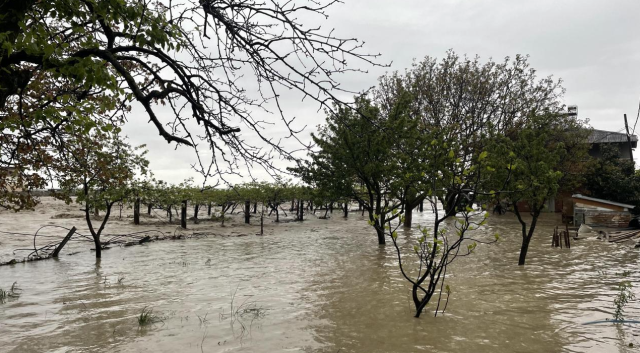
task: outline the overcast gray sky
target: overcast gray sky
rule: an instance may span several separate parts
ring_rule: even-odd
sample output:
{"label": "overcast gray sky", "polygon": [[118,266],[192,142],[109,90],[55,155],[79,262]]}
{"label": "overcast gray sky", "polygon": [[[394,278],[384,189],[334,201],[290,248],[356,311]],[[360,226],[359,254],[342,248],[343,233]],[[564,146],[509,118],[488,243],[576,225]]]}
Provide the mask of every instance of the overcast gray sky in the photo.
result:
{"label": "overcast gray sky", "polygon": [[[420,59],[427,55],[441,58],[449,48],[460,54],[480,55],[482,61],[492,58],[496,61],[517,54],[529,54],[531,66],[538,70],[540,77],[550,75],[563,79],[566,90],[565,105],[578,105],[580,118],[588,118],[593,128],[618,131],[624,128],[623,114],[627,113],[632,125],[636,119],[640,94],[640,0],[396,0],[343,0],[345,4],[337,4],[328,11],[329,19],[324,22],[323,28],[335,28],[340,37],[355,37],[366,42],[365,50],[372,53],[381,53],[380,63],[392,63],[390,68],[373,68],[358,64],[361,68],[369,70],[369,74],[349,75],[344,77],[345,88],[360,91],[376,84],[377,77],[388,71],[403,70],[411,65],[413,59]],[[143,114],[131,116],[124,131],[135,144],[146,143],[150,148],[151,167],[157,179],[178,183],[190,176],[199,177],[190,169],[189,161],[193,161],[192,150],[166,145],[152,125],[147,124]],[[299,122],[308,126],[303,135],[307,137],[324,118],[317,105],[300,101],[297,95],[283,98],[288,116],[296,116]]]}

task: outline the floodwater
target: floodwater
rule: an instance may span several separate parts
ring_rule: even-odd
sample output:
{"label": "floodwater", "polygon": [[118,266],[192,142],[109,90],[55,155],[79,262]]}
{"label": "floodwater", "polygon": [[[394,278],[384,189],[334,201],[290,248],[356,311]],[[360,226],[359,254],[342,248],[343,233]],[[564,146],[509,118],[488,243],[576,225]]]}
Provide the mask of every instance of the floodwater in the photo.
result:
{"label": "floodwater", "polygon": [[[274,224],[268,219],[265,237],[255,236],[258,226],[242,226],[240,215],[224,228],[210,222],[194,228],[232,236],[211,236],[207,238],[159,242],[104,251],[102,260],[96,263],[88,243],[73,243],[69,251],[80,249],[74,256],[62,255],[59,260],[48,260],[0,267],[0,288],[6,289],[16,280],[23,293],[19,298],[0,304],[0,352],[453,352],[639,352],[640,325],[582,324],[612,317],[617,286],[623,279],[632,281],[637,298],[626,307],[626,318],[640,320],[640,274],[637,270],[639,251],[630,246],[604,243],[592,238],[574,241],[570,249],[551,248],[551,229],[561,221],[556,215],[545,215],[532,243],[525,267],[518,267],[519,225],[512,216],[493,217],[480,234],[503,234],[499,244],[479,245],[474,255],[458,259],[448,270],[447,282],[453,290],[445,314],[433,318],[434,304],[430,304],[421,318],[414,319],[408,283],[399,274],[394,246],[379,247],[375,235],[361,216],[353,212],[346,221],[337,211],[329,221],[308,216],[306,222]],[[54,209],[20,214],[0,213],[0,231],[32,233],[46,223],[83,227],[82,219],[49,219],[49,212],[60,212],[63,206]],[[149,229],[172,232],[176,227],[142,219],[149,224],[134,227],[128,219],[114,220],[105,231],[113,233]],[[0,258],[9,256],[13,247],[29,247],[32,238],[0,234]],[[137,320],[143,308],[152,309],[159,321],[141,328]],[[429,224],[432,214],[415,212],[413,224]],[[406,243],[417,236],[411,230],[400,233],[399,239]]]}

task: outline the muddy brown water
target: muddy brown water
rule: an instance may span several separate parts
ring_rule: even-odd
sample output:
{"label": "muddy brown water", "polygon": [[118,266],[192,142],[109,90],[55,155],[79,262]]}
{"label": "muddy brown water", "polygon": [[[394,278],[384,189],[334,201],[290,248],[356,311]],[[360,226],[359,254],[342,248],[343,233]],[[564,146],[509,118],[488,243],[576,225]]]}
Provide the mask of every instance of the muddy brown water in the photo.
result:
{"label": "muddy brown water", "polygon": [[[561,221],[555,214],[545,216],[531,246],[525,267],[516,266],[519,245],[518,224],[511,216],[493,217],[481,234],[502,233],[500,244],[480,246],[474,255],[457,260],[449,270],[447,281],[453,291],[445,314],[434,318],[432,303],[420,319],[413,318],[409,288],[398,272],[396,255],[392,246],[378,247],[376,237],[363,218],[353,212],[346,221],[336,212],[331,220],[319,220],[310,215],[304,223],[273,223],[268,219],[266,237],[255,236],[258,226],[244,226],[239,215],[224,228],[212,223],[190,227],[228,236],[154,243],[105,251],[102,260],[96,263],[88,243],[76,243],[60,259],[0,267],[0,288],[7,289],[15,280],[23,291],[20,297],[0,305],[0,352],[424,352],[639,352],[640,325],[618,326],[610,324],[583,325],[583,323],[611,318],[616,287],[624,279],[632,281],[637,298],[626,307],[626,318],[640,320],[640,274],[637,270],[639,251],[627,245],[605,244],[592,237],[572,242],[571,249],[551,249],[551,229]],[[81,219],[50,219],[53,214],[78,210],[49,201],[35,212],[16,214],[0,213],[0,231],[32,233],[43,224],[76,225],[83,232]],[[148,224],[134,227],[129,219],[114,220],[106,230],[115,234],[150,228],[170,233],[176,226],[143,219]],[[0,234],[0,259],[12,256],[12,248],[29,245],[32,238]],[[140,328],[136,319],[145,306],[163,321]],[[415,224],[428,224],[434,218],[429,212],[414,214]],[[406,242],[417,236],[412,230],[400,232],[399,239]]]}

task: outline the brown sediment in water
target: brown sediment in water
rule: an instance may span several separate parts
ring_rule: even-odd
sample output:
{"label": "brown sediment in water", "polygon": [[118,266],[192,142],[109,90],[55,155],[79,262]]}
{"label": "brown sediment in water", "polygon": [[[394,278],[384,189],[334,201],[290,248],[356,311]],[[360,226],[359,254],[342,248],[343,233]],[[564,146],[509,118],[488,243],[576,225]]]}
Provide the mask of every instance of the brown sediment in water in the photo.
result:
{"label": "brown sediment in water", "polygon": [[[424,350],[442,352],[619,352],[630,342],[638,346],[638,326],[587,325],[581,323],[611,317],[617,284],[623,279],[621,273],[626,270],[639,298],[640,276],[637,270],[638,251],[629,246],[601,242],[591,236],[571,243],[571,249],[550,248],[552,229],[561,222],[557,215],[545,215],[533,240],[525,267],[516,266],[520,238],[518,221],[509,216],[492,217],[482,233],[491,236],[498,231],[503,237],[498,245],[479,246],[474,255],[460,259],[451,266],[447,282],[453,291],[445,314],[434,318],[432,303],[421,319],[413,318],[407,282],[401,278],[393,247],[378,247],[375,234],[359,214],[350,214],[347,220],[334,211],[334,217],[324,221],[308,215],[305,222],[265,222],[266,237],[255,236],[259,231],[259,219],[252,218],[253,226],[244,226],[241,215],[232,215],[224,228],[215,222],[189,223],[188,234],[207,233],[218,235],[177,242],[158,242],[143,246],[113,247],[97,263],[86,242],[72,242],[59,259],[0,267],[0,289],[16,281],[22,289],[20,298],[0,305],[0,350],[10,352],[74,351],[87,352],[273,352],[280,351],[337,352],[412,352]],[[0,235],[0,261],[13,257],[12,248],[29,246],[33,239],[27,236],[46,223],[78,228],[79,233],[88,233],[82,219],[50,219],[55,213],[81,214],[78,205],[67,205],[43,197],[43,204],[33,212],[17,213],[0,212],[0,231],[25,233],[25,237]],[[114,217],[104,232],[119,235],[153,228],[169,236],[175,232],[177,224],[167,224],[159,216],[135,227],[127,216],[132,210],[123,210],[123,218]],[[137,319],[143,307],[148,307],[163,320],[139,329]],[[640,305],[635,300],[627,306],[626,316],[631,319],[640,317]],[[433,221],[430,213],[414,213],[414,223],[426,225]],[[411,229],[398,234],[406,247],[416,235]],[[232,298],[236,309],[245,302],[244,310],[232,315]]]}

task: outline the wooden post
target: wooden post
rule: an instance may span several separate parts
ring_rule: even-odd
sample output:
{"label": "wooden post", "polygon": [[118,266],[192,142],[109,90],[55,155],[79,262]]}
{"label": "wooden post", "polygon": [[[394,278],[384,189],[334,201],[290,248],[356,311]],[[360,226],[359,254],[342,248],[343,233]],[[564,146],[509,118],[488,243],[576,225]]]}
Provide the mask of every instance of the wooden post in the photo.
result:
{"label": "wooden post", "polygon": [[139,225],[140,223],[140,199],[138,196],[135,200],[134,205],[134,223],[135,225]]}
{"label": "wooden post", "polygon": [[250,200],[246,200],[245,203],[245,224],[250,224],[250,212],[251,204]]}
{"label": "wooden post", "polygon": [[626,114],[624,114],[624,118],[626,131],[627,139],[629,147],[630,159],[633,163],[634,159],[633,160],[632,144],[631,139],[629,131],[628,123]]}
{"label": "wooden post", "polygon": [[76,229],[77,228],[73,227],[72,228],[59,245],[57,246],[52,255],[52,257],[57,258],[59,254],[62,249],[66,244],[74,233],[75,233]]}
{"label": "wooden post", "polygon": [[187,215],[187,200],[183,200],[185,201],[182,201],[181,212],[181,227],[184,229],[188,228],[187,227],[187,221],[186,223]]}
{"label": "wooden post", "polygon": [[561,240],[563,231],[560,231],[559,234],[558,242],[561,249],[563,248],[563,245]]}

